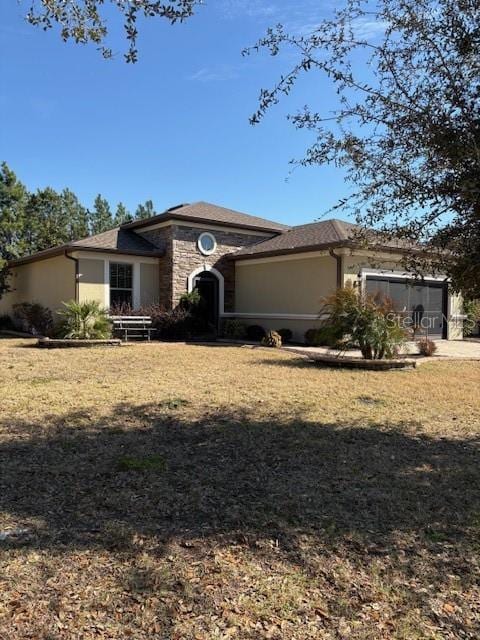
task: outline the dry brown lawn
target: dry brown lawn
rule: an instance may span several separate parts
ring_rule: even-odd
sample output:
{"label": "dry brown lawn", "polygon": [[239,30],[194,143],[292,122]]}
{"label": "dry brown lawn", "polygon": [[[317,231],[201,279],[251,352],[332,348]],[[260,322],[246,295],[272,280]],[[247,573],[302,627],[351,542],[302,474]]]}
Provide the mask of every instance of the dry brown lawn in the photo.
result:
{"label": "dry brown lawn", "polygon": [[478,449],[480,429],[480,363],[429,363],[414,371],[362,372],[322,369],[283,352],[260,349],[169,344],[142,344],[114,349],[49,351],[34,349],[30,341],[0,339],[0,530],[18,533],[0,537],[0,639],[5,640],[116,639],[161,640],[279,639],[294,640],[480,638],[480,471]]}

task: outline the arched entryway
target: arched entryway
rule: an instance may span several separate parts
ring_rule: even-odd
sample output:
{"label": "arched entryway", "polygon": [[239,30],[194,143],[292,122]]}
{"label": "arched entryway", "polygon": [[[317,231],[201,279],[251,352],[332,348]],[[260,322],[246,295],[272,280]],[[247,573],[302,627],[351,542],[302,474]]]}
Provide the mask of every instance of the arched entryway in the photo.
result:
{"label": "arched entryway", "polygon": [[202,310],[208,323],[217,329],[220,316],[223,312],[224,296],[224,282],[222,274],[212,267],[205,266],[192,272],[188,279],[188,291],[197,290],[202,298]]}

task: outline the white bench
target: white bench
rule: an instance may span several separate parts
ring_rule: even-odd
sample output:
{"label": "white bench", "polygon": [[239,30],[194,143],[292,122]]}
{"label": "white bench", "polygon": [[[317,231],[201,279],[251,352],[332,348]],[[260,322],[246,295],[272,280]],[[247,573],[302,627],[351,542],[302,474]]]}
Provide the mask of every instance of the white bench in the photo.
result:
{"label": "white bench", "polygon": [[113,324],[113,332],[127,342],[129,338],[137,338],[151,340],[151,333],[156,330],[152,326],[152,320],[150,316],[109,316]]}

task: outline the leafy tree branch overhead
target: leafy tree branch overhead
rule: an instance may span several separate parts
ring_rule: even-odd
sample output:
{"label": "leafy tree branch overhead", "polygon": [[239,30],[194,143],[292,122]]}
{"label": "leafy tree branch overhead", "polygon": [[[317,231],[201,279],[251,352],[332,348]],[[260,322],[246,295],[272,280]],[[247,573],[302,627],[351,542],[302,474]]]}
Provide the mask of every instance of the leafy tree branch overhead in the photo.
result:
{"label": "leafy tree branch overhead", "polygon": [[[437,269],[451,276],[455,286],[476,297],[480,296],[480,3],[475,0],[346,0],[345,5],[308,34],[290,33],[280,25],[272,29],[244,54],[266,49],[273,57],[284,51],[297,55],[294,63],[272,88],[261,90],[258,109],[251,118],[252,125],[259,123],[272,106],[291,93],[302,75],[316,71],[327,76],[336,95],[336,107],[329,112],[316,105],[310,105],[288,117],[296,128],[311,130],[315,140],[296,165],[322,165],[331,163],[343,168],[354,192],[336,206],[354,215],[360,223],[381,229],[388,235],[427,243],[434,252]],[[417,256],[408,268],[421,270],[425,259]]]}
{"label": "leafy tree branch overhead", "polygon": [[[472,297],[480,297],[480,5],[478,0],[343,0],[327,19],[320,20],[311,33],[278,25],[244,53],[263,50],[275,56],[286,51],[295,55],[295,60],[273,87],[261,90],[258,108],[251,119],[252,124],[258,124],[270,109],[293,90],[302,76],[316,72],[324,75],[330,82],[336,106],[330,110],[312,103],[289,117],[294,126],[312,133],[313,142],[296,164],[313,166],[331,164],[343,169],[353,190],[335,206],[352,215],[365,226],[374,226],[388,235],[426,243],[434,257],[437,270],[450,276],[454,286]],[[113,55],[106,43],[112,14],[101,13],[107,6],[116,10],[124,22],[128,48],[125,58],[129,62],[136,62],[137,20],[138,16],[161,17],[173,23],[190,18],[202,0],[34,0],[28,20],[46,29],[59,25],[64,40],[96,44],[106,57]],[[431,268],[419,252],[404,266],[420,273]],[[290,58],[283,57],[285,66]]]}
{"label": "leafy tree branch overhead", "polygon": [[128,43],[125,58],[127,62],[137,62],[137,38],[138,34],[137,21],[138,17],[163,18],[173,24],[186,20],[192,16],[197,5],[201,4],[203,0],[172,0],[164,2],[160,0],[29,0],[31,5],[26,18],[31,24],[39,26],[45,30],[58,27],[64,41],[72,40],[77,43],[87,44],[92,43],[97,46],[104,56],[108,58],[112,56],[112,51],[106,43],[109,32],[109,25],[105,13],[106,5],[111,5],[118,13],[123,22],[126,39]]}

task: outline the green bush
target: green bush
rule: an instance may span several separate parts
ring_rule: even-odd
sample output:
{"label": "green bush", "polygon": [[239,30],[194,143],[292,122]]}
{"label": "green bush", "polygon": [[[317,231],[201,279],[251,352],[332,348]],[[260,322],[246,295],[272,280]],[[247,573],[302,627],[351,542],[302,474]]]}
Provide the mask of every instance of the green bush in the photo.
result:
{"label": "green bush", "polygon": [[7,314],[4,314],[0,316],[0,330],[9,330],[11,331],[15,329],[15,326],[13,321],[11,317]]}
{"label": "green bush", "polygon": [[160,338],[166,340],[183,340],[206,333],[211,329],[205,319],[200,316],[195,314],[192,310],[180,305],[175,308],[170,310],[156,309],[145,315],[151,315],[153,328],[157,329]]}
{"label": "green bush", "polygon": [[198,289],[195,289],[190,292],[184,294],[180,298],[179,305],[183,308],[187,310],[193,311],[200,306],[201,306],[203,301]]}
{"label": "green bush", "polygon": [[54,328],[52,312],[46,307],[37,303],[26,303],[13,304],[13,310],[14,322],[18,329],[27,333],[44,336],[51,336]]}
{"label": "green bush", "polygon": [[326,315],[328,319],[325,324],[334,328],[342,337],[337,346],[342,350],[353,348],[359,348],[364,359],[381,359],[395,357],[408,338],[406,331],[400,326],[398,314],[388,299],[381,299],[368,295],[359,295],[352,286],[339,289],[324,300],[324,306],[321,311],[322,315]]}
{"label": "green bush", "polygon": [[280,336],[283,344],[290,342],[292,339],[293,335],[291,330],[287,328],[282,328],[277,330],[277,332]]}
{"label": "green bush", "polygon": [[475,333],[477,329],[480,322],[480,301],[476,300],[464,300],[463,305],[463,309],[464,313],[467,317],[464,322],[464,328],[463,333],[465,337],[467,337]]}
{"label": "green bush", "polygon": [[317,329],[315,328],[311,328],[306,331],[304,335],[304,339],[305,343],[309,346],[317,346],[316,343],[316,339]]}
{"label": "green bush", "polygon": [[325,325],[318,328],[309,329],[305,334],[305,342],[310,346],[315,346],[338,347],[341,343],[343,335],[339,328],[329,325]]}
{"label": "green bush", "polygon": [[266,333],[265,329],[259,325],[249,325],[246,330],[246,335],[249,341],[259,342],[265,337]]}
{"label": "green bush", "polygon": [[112,326],[106,310],[102,308],[99,302],[93,300],[91,301],[77,302],[73,300],[68,302],[63,302],[64,309],[58,312],[62,318],[62,322],[60,328],[60,335],[65,338],[86,340],[87,339],[107,339],[111,337],[112,333]]}
{"label": "green bush", "polygon": [[223,328],[223,332],[224,336],[229,338],[236,339],[244,339],[247,334],[246,329],[246,325],[240,321],[235,319],[228,319],[224,321]]}
{"label": "green bush", "polygon": [[280,348],[282,345],[282,340],[280,334],[275,331],[268,331],[263,339],[262,338],[261,344],[268,347],[276,348]]}

